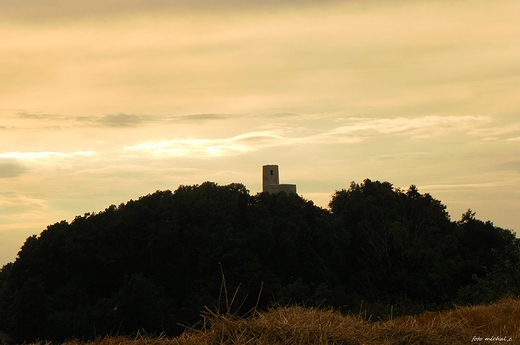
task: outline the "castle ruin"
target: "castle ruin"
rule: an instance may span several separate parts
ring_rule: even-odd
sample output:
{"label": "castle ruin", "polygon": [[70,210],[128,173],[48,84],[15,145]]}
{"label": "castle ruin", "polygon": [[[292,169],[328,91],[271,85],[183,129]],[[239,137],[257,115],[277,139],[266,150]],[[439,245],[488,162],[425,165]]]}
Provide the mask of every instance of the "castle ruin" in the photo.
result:
{"label": "castle ruin", "polygon": [[267,192],[273,194],[279,193],[280,192],[284,192],[288,194],[296,194],[296,184],[279,184],[279,169],[278,165],[263,165],[262,177],[263,175],[262,184],[263,192]]}

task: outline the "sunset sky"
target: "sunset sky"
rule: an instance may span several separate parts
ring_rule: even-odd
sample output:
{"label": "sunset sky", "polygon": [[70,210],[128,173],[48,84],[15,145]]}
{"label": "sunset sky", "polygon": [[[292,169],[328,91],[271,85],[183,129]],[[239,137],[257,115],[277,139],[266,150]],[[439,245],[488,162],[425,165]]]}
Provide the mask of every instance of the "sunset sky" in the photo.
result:
{"label": "sunset sky", "polygon": [[203,1],[126,0],[122,1],[80,0],[0,1],[0,266],[13,260],[27,237],[41,232],[49,224],[125,202],[153,192],[206,181],[244,183],[254,196],[261,188],[261,165],[280,164],[280,183],[295,183],[299,194],[325,208],[333,192],[366,179],[388,181],[404,190],[414,183],[421,193],[429,193],[446,205],[453,221],[470,207],[479,219],[492,221],[497,226],[520,231],[520,0],[366,1],[237,0]]}

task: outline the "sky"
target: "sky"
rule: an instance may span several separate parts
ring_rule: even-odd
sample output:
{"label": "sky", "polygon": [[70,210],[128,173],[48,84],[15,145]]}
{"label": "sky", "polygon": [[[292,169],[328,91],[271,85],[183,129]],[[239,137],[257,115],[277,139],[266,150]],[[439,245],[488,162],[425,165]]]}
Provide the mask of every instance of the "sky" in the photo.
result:
{"label": "sky", "polygon": [[0,265],[14,261],[26,238],[42,231],[50,224],[119,204],[161,190],[211,181],[221,184],[244,183],[253,196],[261,190],[261,166],[267,164],[280,165],[280,183],[295,183],[301,196],[326,209],[332,193],[368,179],[391,182],[395,187],[406,189],[413,184],[443,203],[455,222],[470,207],[478,218],[517,232],[520,228],[520,25],[520,2],[516,0],[449,0],[431,1],[407,0],[328,1],[264,0],[179,1],[151,0],[100,1],[32,0],[20,1],[0,0]]}

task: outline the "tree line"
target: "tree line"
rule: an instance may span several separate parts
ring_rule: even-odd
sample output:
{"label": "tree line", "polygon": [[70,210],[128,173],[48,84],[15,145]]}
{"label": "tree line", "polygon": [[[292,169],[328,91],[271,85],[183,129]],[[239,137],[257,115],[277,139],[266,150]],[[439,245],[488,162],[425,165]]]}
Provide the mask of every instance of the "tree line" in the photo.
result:
{"label": "tree line", "polygon": [[[244,185],[235,183],[223,186],[210,182],[155,193],[94,213],[78,216],[71,222],[62,221],[49,226],[40,235],[27,238],[15,261],[4,266],[0,272],[0,335],[12,342],[29,342],[39,339],[62,341],[73,337],[87,339],[105,335],[130,335],[141,329],[150,334],[177,335],[187,326],[196,324],[204,308],[215,310],[225,308],[244,316],[253,309],[292,304],[331,306],[343,312],[359,312],[361,307],[376,319],[448,308],[456,304],[477,304],[491,302],[507,295],[520,295],[520,242],[511,231],[477,219],[470,209],[457,221],[452,221],[443,204],[428,194],[421,194],[414,185],[403,191],[390,183],[366,180],[332,194],[328,210],[321,208],[295,194],[251,194]],[[236,302],[229,306],[231,296]]]}

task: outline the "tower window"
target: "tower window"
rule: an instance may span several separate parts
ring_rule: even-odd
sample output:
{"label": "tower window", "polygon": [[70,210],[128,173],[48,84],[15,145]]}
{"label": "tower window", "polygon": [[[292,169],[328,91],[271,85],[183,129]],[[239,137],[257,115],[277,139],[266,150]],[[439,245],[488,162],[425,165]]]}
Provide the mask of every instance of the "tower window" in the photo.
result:
{"label": "tower window", "polygon": [[270,170],[270,174],[272,177],[273,173],[273,170]]}

